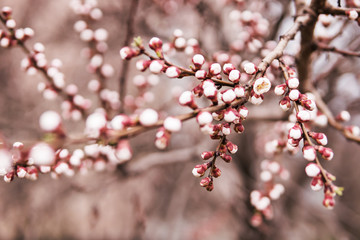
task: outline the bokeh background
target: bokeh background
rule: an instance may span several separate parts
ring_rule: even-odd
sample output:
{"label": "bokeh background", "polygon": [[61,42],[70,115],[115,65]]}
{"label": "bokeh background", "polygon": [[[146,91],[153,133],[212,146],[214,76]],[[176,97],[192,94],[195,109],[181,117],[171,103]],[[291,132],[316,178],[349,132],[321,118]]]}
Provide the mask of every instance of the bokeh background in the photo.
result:
{"label": "bokeh background", "polygon": [[[131,140],[135,156],[130,162],[111,171],[99,172],[91,171],[85,175],[76,174],[73,178],[62,177],[56,181],[47,175],[41,175],[37,181],[17,179],[10,184],[0,183],[0,239],[177,239],[342,239],[360,239],[360,190],[358,182],[360,145],[347,141],[342,135],[330,128],[318,129],[328,135],[329,145],[335,152],[334,160],[323,165],[337,177],[337,184],[345,188],[344,196],[336,198],[336,207],[330,211],[322,206],[322,192],[312,192],[309,186],[310,180],[304,173],[306,162],[299,153],[294,156],[285,153],[279,160],[290,172],[291,178],[283,183],[287,189],[281,199],[274,202],[274,220],[265,223],[259,228],[254,228],[248,223],[254,211],[249,205],[249,193],[256,188],[261,189],[262,185],[258,178],[260,163],[266,156],[264,149],[265,142],[279,137],[279,120],[286,118],[277,105],[278,97],[269,95],[263,105],[250,109],[250,118],[244,122],[246,130],[242,135],[231,136],[231,140],[240,146],[231,164],[223,162],[219,166],[224,174],[215,183],[215,189],[210,193],[199,187],[199,179],[193,177],[191,171],[194,165],[201,163],[200,152],[216,148],[216,142],[201,134],[193,119],[185,123],[182,132],[174,135],[167,151],[157,151],[153,144],[155,131],[147,132]],[[156,35],[166,41],[171,41],[173,30],[181,28],[186,38],[195,37],[200,41],[203,52],[210,56],[218,50],[228,50],[231,42],[238,33],[229,19],[230,12],[239,7],[234,1],[196,0],[140,0],[135,15],[131,16],[134,36],[142,36],[145,41]],[[1,0],[1,6],[10,5],[14,11],[14,17],[20,27],[33,27],[36,36],[29,43],[41,42],[45,45],[47,58],[60,58],[64,64],[63,69],[67,82],[77,84],[82,95],[95,99],[87,89],[87,83],[93,77],[86,70],[87,60],[79,56],[85,45],[73,29],[73,25],[79,18],[69,7],[69,1],[25,0]],[[20,61],[25,56],[19,48],[6,49],[0,48],[0,131],[9,143],[20,141],[31,144],[43,137],[37,122],[40,114],[46,110],[60,110],[60,101],[44,101],[37,91],[37,84],[44,80],[41,75],[29,76],[20,69]],[[331,110],[336,114],[346,109],[353,115],[350,124],[360,125],[359,104],[360,91],[359,72],[359,60],[355,58],[346,58],[333,54],[319,54],[314,64],[314,77]],[[92,26],[105,28],[109,31],[108,50],[105,61],[115,67],[115,76],[106,83],[113,91],[118,89],[118,76],[123,71],[119,51],[124,44],[131,1],[115,1],[105,0],[98,3],[105,16]],[[244,2],[249,9],[259,11],[270,23],[268,39],[276,39],[292,25],[291,1],[255,1]],[[154,88],[155,101],[148,106],[174,114],[184,113],[188,110],[180,107],[172,99],[172,92],[193,86],[193,79],[175,80],[160,76],[161,84]],[[360,36],[359,26],[350,23],[335,43],[340,47],[351,45],[353,50],[359,50],[359,44],[353,41]],[[128,69],[128,92],[136,95],[136,90],[131,84],[133,77],[138,74],[133,60]],[[82,133],[83,122],[76,123],[66,122],[66,128],[73,134]],[[189,64],[182,53],[172,61],[181,64]],[[243,60],[254,57],[240,54]]]}

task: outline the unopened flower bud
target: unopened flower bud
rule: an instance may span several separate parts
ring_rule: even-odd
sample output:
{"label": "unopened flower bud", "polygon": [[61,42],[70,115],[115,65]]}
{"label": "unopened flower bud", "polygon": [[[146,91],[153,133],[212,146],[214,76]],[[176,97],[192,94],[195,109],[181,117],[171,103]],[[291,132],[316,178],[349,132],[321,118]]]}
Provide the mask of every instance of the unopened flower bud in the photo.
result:
{"label": "unopened flower bud", "polygon": [[152,73],[157,74],[164,70],[164,62],[160,60],[154,60],[150,63],[149,68],[149,69]]}
{"label": "unopened flower bud", "polygon": [[228,151],[232,154],[235,154],[238,150],[238,146],[235,144],[229,141],[226,143],[226,147]]}
{"label": "unopened flower bud", "polygon": [[233,70],[231,70],[228,77],[229,80],[234,83],[238,83],[240,79],[241,75],[240,71],[235,69]]}
{"label": "unopened flower bud", "polygon": [[186,91],[184,92],[180,95],[179,100],[180,105],[185,106],[187,106],[193,109],[197,109],[198,107],[195,102],[194,99],[194,97],[192,93],[190,92],[192,91]]}
{"label": "unopened flower bud", "polygon": [[215,76],[221,73],[221,67],[219,63],[214,63],[210,65],[210,70],[209,68],[210,74]]}
{"label": "unopened flower bud", "polygon": [[344,110],[345,111],[341,111],[336,117],[336,120],[344,122],[348,122],[351,118],[351,116],[349,112]]}
{"label": "unopened flower bud", "polygon": [[227,104],[229,104],[233,102],[236,98],[236,95],[233,89],[228,89],[223,91],[221,97],[222,97],[222,101]]}
{"label": "unopened flower bud", "polygon": [[158,120],[158,113],[154,110],[150,108],[146,109],[139,115],[139,121],[141,125],[146,126],[152,126],[156,124]]}
{"label": "unopened flower bud", "polygon": [[221,175],[221,170],[215,166],[212,170],[211,172],[211,176],[215,177],[216,178],[220,177]]}
{"label": "unopened flower bud", "polygon": [[274,93],[279,96],[283,95],[285,92],[287,88],[286,84],[280,84],[282,85],[277,85],[274,89]]}
{"label": "unopened flower bud", "polygon": [[314,139],[317,143],[324,146],[327,145],[328,141],[326,135],[324,133],[320,133],[310,132],[308,133],[310,137]]}
{"label": "unopened flower bud", "polygon": [[306,110],[300,110],[296,115],[298,121],[302,122],[306,122],[310,121],[311,117],[310,113]]}
{"label": "unopened flower bud", "polygon": [[200,182],[200,186],[205,187],[209,186],[209,185],[212,181],[210,177],[205,177],[207,178],[203,178]]}
{"label": "unopened flower bud", "polygon": [[297,101],[299,99],[300,95],[300,94],[299,90],[295,89],[291,89],[293,90],[290,90],[289,94],[289,98],[293,101]]}
{"label": "unopened flower bud", "polygon": [[300,126],[298,125],[300,124],[296,124],[291,128],[289,130],[289,137],[294,139],[297,140],[301,138],[302,137],[302,133],[303,133]]}
{"label": "unopened flower bud", "polygon": [[235,70],[235,66],[234,68],[233,64],[229,63],[225,63],[223,66],[223,70],[224,74],[229,75],[229,73],[233,70]]}
{"label": "unopened flower bud", "polygon": [[201,153],[201,157],[203,160],[207,160],[211,158],[215,155],[215,151],[205,151]]}
{"label": "unopened flower bud", "polygon": [[237,98],[240,98],[245,96],[245,88],[241,86],[236,86],[234,89],[235,94]]}
{"label": "unopened flower bud", "polygon": [[299,79],[295,77],[293,77],[289,78],[286,82],[286,84],[290,89],[294,89],[298,87],[299,85]]}
{"label": "unopened flower bud", "polygon": [[193,56],[192,61],[196,69],[200,69],[205,62],[205,60],[204,56],[200,54],[197,54]]}
{"label": "unopened flower bud", "polygon": [[179,77],[181,72],[177,67],[173,66],[172,66],[166,69],[166,75],[170,78],[175,78]]}
{"label": "unopened flower bud", "polygon": [[257,68],[255,64],[250,62],[248,62],[244,64],[244,70],[247,74],[252,75],[256,73],[257,72]]}
{"label": "unopened flower bud", "polygon": [[220,154],[220,156],[224,161],[228,163],[232,161],[232,157],[229,155],[225,153],[221,153],[223,154]]}
{"label": "unopened flower bud", "polygon": [[303,147],[303,155],[306,160],[310,161],[314,161],[316,158],[316,151],[314,147],[312,146],[308,145]]}
{"label": "unopened flower bud", "polygon": [[199,112],[196,118],[197,121],[200,126],[208,124],[212,122],[213,121],[212,114],[208,112],[204,111],[200,111],[202,112]]}
{"label": "unopened flower bud", "polygon": [[233,128],[234,128],[235,132],[240,133],[242,133],[244,130],[244,126],[240,123],[236,123],[238,124],[235,124]]}
{"label": "unopened flower bud", "polygon": [[201,69],[203,70],[198,70],[195,72],[195,76],[196,78],[201,80],[206,78],[207,74],[206,70],[205,70]]}
{"label": "unopened flower bud", "polygon": [[207,164],[201,164],[197,165],[193,168],[192,173],[195,177],[199,177],[203,176],[208,167],[207,168]]}
{"label": "unopened flower bud", "polygon": [[321,146],[319,146],[318,149],[318,151],[322,156],[325,160],[332,160],[334,155],[333,150],[330,148],[325,147]]}
{"label": "unopened flower bud", "polygon": [[312,177],[316,177],[321,171],[318,165],[314,163],[311,163],[307,164],[307,165],[305,169],[305,173],[306,171],[307,176]]}
{"label": "unopened flower bud", "polygon": [[164,128],[170,132],[177,132],[181,130],[182,124],[181,120],[177,118],[173,117],[169,116],[171,117],[167,117],[164,121]]}

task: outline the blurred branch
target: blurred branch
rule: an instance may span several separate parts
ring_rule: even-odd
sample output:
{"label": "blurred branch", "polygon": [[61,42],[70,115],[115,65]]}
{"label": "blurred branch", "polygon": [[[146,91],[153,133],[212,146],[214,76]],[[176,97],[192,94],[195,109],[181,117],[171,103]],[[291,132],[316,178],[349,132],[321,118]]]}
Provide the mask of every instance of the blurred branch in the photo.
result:
{"label": "blurred branch", "polygon": [[352,51],[339,49],[333,46],[330,46],[326,44],[319,42],[315,43],[314,44],[317,50],[332,52],[340,54],[344,56],[360,57],[360,52],[356,52]]}
{"label": "blurred branch", "polygon": [[358,143],[359,145],[360,143],[360,137],[354,135],[348,130],[340,123],[335,120],[335,118],[331,112],[327,105],[323,100],[321,96],[318,91],[314,88],[312,88],[311,91],[314,94],[316,98],[316,104],[320,111],[324,114],[325,114],[328,119],[329,124],[334,128],[340,131],[347,139]]}
{"label": "blurred branch", "polygon": [[[122,46],[127,46],[129,45],[134,33],[134,29],[133,25],[136,14],[137,9],[140,0],[132,0],[130,4],[129,13],[128,18],[126,24],[126,33],[124,42]],[[122,61],[121,70],[121,72],[119,78],[119,86],[120,104],[121,102],[119,112],[122,113],[124,112],[124,99],[126,92],[126,80],[128,76],[129,61]]]}
{"label": "blurred branch", "polygon": [[348,11],[354,10],[358,12],[360,15],[360,9],[356,8],[352,8],[338,7],[334,7],[329,4],[325,4],[320,10],[319,8],[319,13],[323,14],[340,15],[346,16]]}

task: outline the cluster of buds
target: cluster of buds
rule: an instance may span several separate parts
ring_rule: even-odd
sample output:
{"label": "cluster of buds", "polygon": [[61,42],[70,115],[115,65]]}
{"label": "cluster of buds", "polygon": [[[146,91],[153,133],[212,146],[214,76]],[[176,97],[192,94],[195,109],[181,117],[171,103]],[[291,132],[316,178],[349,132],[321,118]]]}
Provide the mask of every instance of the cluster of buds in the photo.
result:
{"label": "cluster of buds", "polygon": [[[286,83],[275,87],[275,94],[278,95],[284,96],[280,103],[283,110],[290,110],[291,102],[294,104],[296,116],[295,119],[296,123],[289,127],[288,135],[287,148],[292,151],[295,151],[293,149],[298,148],[301,141],[303,140],[303,144],[302,151],[304,159],[310,162],[305,168],[305,172],[308,176],[313,178],[311,183],[312,189],[317,190],[324,186],[325,195],[324,206],[328,207],[333,205],[334,201],[333,200],[334,195],[332,195],[332,199],[329,204],[327,203],[329,198],[328,190],[334,188],[339,189],[337,193],[341,195],[341,190],[333,184],[335,178],[324,169],[320,164],[318,155],[325,160],[332,160],[334,154],[332,148],[324,147],[328,144],[327,136],[323,133],[308,131],[305,125],[317,115],[317,110],[315,102],[307,95],[301,94],[297,88],[299,85],[299,81],[295,76],[295,72],[291,69],[283,67]],[[349,119],[349,115],[345,112],[340,114],[338,118]]]}
{"label": "cluster of buds", "polygon": [[277,183],[276,179],[279,178],[282,180],[288,180],[290,176],[288,170],[283,167],[279,162],[275,161],[263,160],[261,164],[260,180],[264,183],[266,187],[263,191],[255,190],[251,192],[250,197],[250,201],[251,205],[255,208],[255,212],[251,219],[250,223],[255,227],[261,226],[263,219],[269,220],[273,218],[273,208],[271,202],[280,198],[280,196],[284,193],[285,189],[281,183]]}
{"label": "cluster of buds", "polygon": [[230,20],[236,23],[238,28],[243,30],[238,34],[236,39],[231,43],[231,49],[239,52],[242,51],[248,51],[251,53],[255,53],[259,51],[263,46],[263,39],[268,35],[269,31],[269,23],[267,19],[262,16],[259,12],[253,12],[249,10],[242,11],[238,10],[234,10],[229,14]]}
{"label": "cluster of buds", "polygon": [[16,28],[17,25],[15,20],[12,17],[12,10],[10,7],[6,6],[1,9],[1,13],[0,18],[1,20],[4,24],[8,31],[5,31],[0,29],[0,46],[5,48],[15,46],[19,44],[24,44],[26,40],[31,39],[34,35],[34,30],[28,27],[26,28]]}

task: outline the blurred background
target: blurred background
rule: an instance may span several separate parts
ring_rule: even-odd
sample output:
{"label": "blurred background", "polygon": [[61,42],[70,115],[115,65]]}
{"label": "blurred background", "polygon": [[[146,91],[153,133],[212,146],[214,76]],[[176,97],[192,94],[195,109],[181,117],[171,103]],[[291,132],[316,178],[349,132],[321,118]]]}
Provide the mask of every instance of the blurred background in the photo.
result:
{"label": "blurred background", "polygon": [[[234,134],[229,138],[240,147],[231,163],[219,162],[223,175],[215,181],[215,189],[210,193],[199,186],[199,179],[192,176],[191,172],[194,166],[201,163],[200,152],[215,150],[217,143],[201,133],[193,119],[185,123],[181,132],[173,135],[168,150],[158,151],[153,144],[156,131],[149,131],[130,140],[135,155],[131,161],[112,170],[101,172],[89,171],[86,175],[78,174],[71,178],[63,177],[54,181],[49,175],[41,175],[37,181],[18,179],[11,183],[0,183],[0,239],[177,239],[342,239],[360,239],[360,189],[358,183],[360,145],[349,141],[331,128],[313,129],[326,133],[335,156],[333,161],[324,163],[325,168],[338,177],[336,184],[345,188],[344,196],[336,198],[336,207],[331,211],[322,206],[323,193],[310,190],[310,179],[303,173],[306,162],[300,153],[292,155],[286,153],[276,158],[290,171],[289,181],[278,181],[285,185],[285,193],[274,203],[274,219],[257,228],[250,226],[250,219],[254,211],[249,204],[249,193],[255,189],[262,189],[263,185],[259,179],[260,164],[267,156],[264,150],[265,142],[279,138],[280,121],[287,118],[278,106],[279,98],[270,93],[262,105],[250,108],[249,119],[244,122],[245,132],[239,136]],[[198,38],[203,54],[209,58],[218,51],[229,51],[240,30],[231,18],[233,9],[257,11],[269,21],[269,30],[264,39],[275,40],[291,26],[293,13],[290,1],[280,1],[150,0],[139,0],[133,16],[129,16],[132,1],[117,1],[103,0],[97,5],[103,12],[103,18],[93,23],[93,28],[102,27],[109,31],[108,47],[105,60],[115,68],[114,77],[107,80],[106,84],[109,89],[118,91],[118,77],[124,69],[118,52],[124,44],[128,26],[127,21],[131,18],[133,36],[142,36],[145,43],[154,35],[166,41],[172,41],[174,29],[182,29],[185,38]],[[19,27],[32,27],[36,34],[27,44],[42,42],[46,48],[47,59],[58,58],[62,60],[67,83],[76,83],[79,87],[81,94],[92,99],[96,108],[96,100],[87,89],[87,83],[94,77],[86,71],[88,60],[80,56],[82,49],[87,46],[73,29],[74,23],[80,19],[69,7],[69,1],[23,0],[2,0],[1,6],[11,6]],[[43,136],[38,123],[39,114],[47,110],[60,111],[60,100],[48,101],[43,99],[37,90],[37,84],[45,79],[39,74],[31,76],[20,70],[20,63],[25,54],[18,48],[5,49],[0,48],[0,131],[8,142],[22,141],[26,144],[32,144]],[[348,110],[352,116],[349,125],[360,125],[359,105],[360,101],[359,62],[358,58],[346,58],[333,54],[317,54],[314,62],[313,79],[335,115],[342,110]],[[187,113],[188,109],[180,107],[173,98],[174,93],[194,86],[193,78],[171,79],[159,74],[160,84],[152,89],[156,99],[147,106],[172,114]],[[356,23],[345,24],[343,32],[334,42],[339,47],[350,46],[352,50],[359,51],[359,29]],[[135,95],[137,90],[132,85],[132,78],[139,74],[150,75],[136,71],[134,59],[127,68],[127,93]],[[245,50],[237,53],[243,60],[257,61],[261,56],[260,51],[250,52]],[[84,122],[74,123],[70,121],[64,124],[71,134],[81,134]],[[172,56],[171,61],[187,67],[191,58],[182,53]],[[296,53],[298,46],[292,43],[287,50],[289,55]]]}

